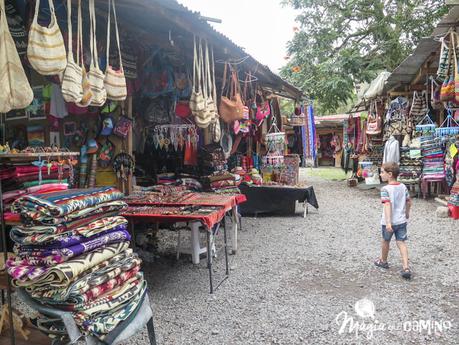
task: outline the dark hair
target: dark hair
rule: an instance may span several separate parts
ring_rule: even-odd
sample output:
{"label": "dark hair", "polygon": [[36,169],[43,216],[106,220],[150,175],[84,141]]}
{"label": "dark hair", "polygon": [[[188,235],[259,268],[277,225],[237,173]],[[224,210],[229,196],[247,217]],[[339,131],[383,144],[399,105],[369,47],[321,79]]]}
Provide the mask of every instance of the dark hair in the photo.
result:
{"label": "dark hair", "polygon": [[384,169],[384,171],[388,173],[392,173],[392,177],[395,178],[397,178],[400,172],[400,169],[398,164],[394,162],[389,162],[382,164],[382,169]]}

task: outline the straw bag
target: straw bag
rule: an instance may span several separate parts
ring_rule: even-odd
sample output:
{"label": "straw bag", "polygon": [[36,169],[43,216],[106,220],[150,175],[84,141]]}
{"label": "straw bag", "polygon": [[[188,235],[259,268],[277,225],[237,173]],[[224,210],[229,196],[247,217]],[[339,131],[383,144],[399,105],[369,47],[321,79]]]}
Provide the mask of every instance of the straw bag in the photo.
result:
{"label": "straw bag", "polygon": [[[107,39],[107,43],[106,56],[107,65],[105,73],[105,79],[104,83],[107,95],[107,99],[118,101],[122,101],[126,99],[127,95],[126,79],[125,78],[121,54],[117,17],[116,13],[115,0],[109,0],[108,3]],[[115,29],[117,45],[119,57],[120,68],[117,72],[109,64],[110,32],[110,27],[111,7],[113,10],[113,14],[115,22]]]}
{"label": "straw bag", "polygon": [[90,39],[91,61],[90,69],[88,73],[88,78],[93,96],[92,100],[90,105],[95,106],[102,106],[105,102],[107,98],[107,93],[104,84],[105,74],[100,70],[98,60],[96,26],[96,18],[95,11],[94,0],[89,0],[90,20]]}
{"label": "straw bag", "polygon": [[452,46],[454,61],[454,100],[456,104],[459,104],[459,74],[457,60],[456,48],[457,40],[455,43],[455,38],[458,35],[454,32],[452,33],[451,34]]}
{"label": "straw bag", "polygon": [[33,21],[30,27],[27,52],[27,57],[32,67],[41,75],[56,75],[65,70],[67,65],[66,52],[63,37],[57,22],[53,2],[52,0],[48,0],[51,16],[50,26],[46,27],[43,27],[39,25],[37,20],[40,6],[40,0],[36,0],[35,11]]}
{"label": "straw bag", "polygon": [[21,109],[26,107],[33,101],[33,92],[23,69],[16,47],[9,30],[5,13],[4,1],[0,0],[0,52],[3,52],[0,55],[0,84],[2,88],[0,95],[0,113],[5,113],[13,109]]}
{"label": "straw bag", "polygon": [[221,98],[219,106],[219,112],[220,116],[225,123],[231,123],[237,120],[243,119],[244,105],[241,98],[237,73],[234,69],[231,73],[231,80],[230,87],[226,96],[223,95],[224,90],[227,76],[227,66],[225,63],[224,71]]}
{"label": "straw bag", "polygon": [[[61,86],[63,97],[66,102],[71,102],[75,103],[81,101],[83,96],[82,80],[83,76],[82,73],[82,69],[79,65],[75,63],[73,55],[72,25],[71,14],[71,0],[67,0],[67,7],[68,37],[68,47],[67,66],[65,70],[63,75],[62,86]],[[79,31],[81,23],[78,22],[77,38],[77,42],[79,42]]]}
{"label": "straw bag", "polygon": [[[81,100],[75,104],[79,107],[87,107],[90,103],[92,99],[93,95],[92,90],[91,92],[91,87],[84,64],[83,59],[84,61],[83,54],[83,42],[82,27],[81,4],[81,0],[78,0],[78,26],[79,34],[78,32],[77,51],[77,64],[81,67],[82,73],[82,87],[83,95]],[[80,59],[80,52],[81,54],[81,62]]]}
{"label": "straw bag", "polygon": [[190,108],[194,116],[203,111],[205,107],[205,101],[203,95],[201,81],[202,47],[200,39],[199,43],[199,47],[200,55],[198,59],[196,36],[194,38],[194,49],[193,72],[193,77],[192,92],[190,98]]}

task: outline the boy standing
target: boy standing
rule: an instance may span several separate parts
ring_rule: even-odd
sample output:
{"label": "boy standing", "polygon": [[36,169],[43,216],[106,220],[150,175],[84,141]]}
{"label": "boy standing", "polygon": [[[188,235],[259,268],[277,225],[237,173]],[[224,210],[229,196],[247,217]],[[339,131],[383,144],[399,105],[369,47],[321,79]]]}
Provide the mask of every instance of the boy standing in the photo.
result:
{"label": "boy standing", "polygon": [[382,165],[381,172],[381,177],[384,182],[389,183],[381,189],[381,200],[384,205],[381,222],[382,228],[382,253],[380,258],[375,261],[376,266],[384,268],[389,268],[387,261],[390,245],[391,238],[395,233],[396,242],[401,254],[403,268],[401,272],[401,276],[407,279],[411,279],[411,271],[408,265],[408,253],[405,241],[407,240],[407,220],[409,216],[411,206],[411,202],[408,190],[404,184],[397,182],[397,178],[399,173],[399,167],[397,163],[391,162],[387,162]]}

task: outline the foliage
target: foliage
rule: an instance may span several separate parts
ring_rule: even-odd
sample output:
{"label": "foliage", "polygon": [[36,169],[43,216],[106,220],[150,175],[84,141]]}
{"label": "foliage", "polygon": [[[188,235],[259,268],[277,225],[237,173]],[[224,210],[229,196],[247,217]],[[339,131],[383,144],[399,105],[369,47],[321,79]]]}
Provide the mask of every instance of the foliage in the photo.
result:
{"label": "foliage", "polygon": [[435,25],[447,11],[444,1],[437,0],[283,0],[284,4],[301,11],[297,19],[300,26],[288,46],[290,61],[281,71],[281,75],[304,91],[315,100],[318,114],[332,112],[351,101],[354,96],[355,85],[362,82],[370,82],[382,70],[386,69],[390,71],[400,64],[412,51],[421,38],[430,35]]}

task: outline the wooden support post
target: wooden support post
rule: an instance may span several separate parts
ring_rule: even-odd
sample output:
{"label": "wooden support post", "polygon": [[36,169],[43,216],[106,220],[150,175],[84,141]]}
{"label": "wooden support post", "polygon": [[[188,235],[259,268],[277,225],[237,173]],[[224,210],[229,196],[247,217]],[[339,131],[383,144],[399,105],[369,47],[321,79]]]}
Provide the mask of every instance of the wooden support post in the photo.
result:
{"label": "wooden support post", "polygon": [[[132,129],[132,125],[128,133],[127,139],[127,153],[132,156],[133,156],[133,138]],[[127,104],[127,116],[132,119],[133,118],[132,109],[132,95],[129,95],[126,100]],[[132,193],[133,186],[132,179],[132,175],[128,176],[127,186],[126,190],[128,195]],[[132,174],[134,173],[133,171]]]}

